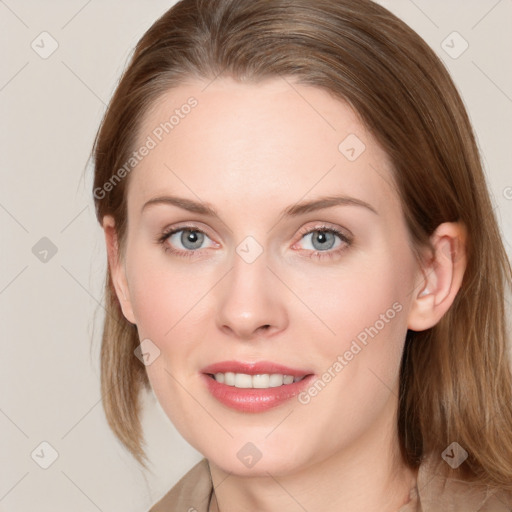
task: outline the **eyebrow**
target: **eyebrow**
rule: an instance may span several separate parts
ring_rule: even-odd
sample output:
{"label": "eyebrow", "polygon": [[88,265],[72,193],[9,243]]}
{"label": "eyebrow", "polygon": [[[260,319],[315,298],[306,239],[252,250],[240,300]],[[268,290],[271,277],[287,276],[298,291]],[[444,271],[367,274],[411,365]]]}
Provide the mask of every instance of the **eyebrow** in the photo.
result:
{"label": "eyebrow", "polygon": [[[294,217],[315,211],[336,206],[357,206],[362,207],[378,215],[376,209],[368,203],[356,198],[345,196],[326,196],[313,200],[297,203],[288,207],[284,210],[282,215],[289,217]],[[175,206],[193,213],[219,218],[217,211],[211,206],[203,202],[198,202],[188,199],[175,196],[159,196],[149,200],[142,206],[141,213],[148,207],[159,204]]]}

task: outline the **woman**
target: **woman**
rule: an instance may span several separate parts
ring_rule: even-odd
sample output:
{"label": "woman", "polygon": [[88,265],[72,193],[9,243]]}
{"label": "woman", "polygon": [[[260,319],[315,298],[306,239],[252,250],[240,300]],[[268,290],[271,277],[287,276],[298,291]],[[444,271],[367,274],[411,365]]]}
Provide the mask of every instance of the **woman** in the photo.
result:
{"label": "woman", "polygon": [[367,0],[182,0],[157,21],[142,38],[109,106],[96,140],[94,193],[98,220],[104,229],[109,261],[106,285],[107,310],[102,343],[102,383],[105,409],[111,428],[142,465],[145,460],[139,416],[139,392],[150,389],[184,438],[206,457],[151,510],[194,510],[201,511],[262,510],[433,511],[445,510],[506,511],[512,508],[512,387],[503,297],[512,272],[494,217],[470,123],[461,100],[443,65],[421,38],[387,10]]}

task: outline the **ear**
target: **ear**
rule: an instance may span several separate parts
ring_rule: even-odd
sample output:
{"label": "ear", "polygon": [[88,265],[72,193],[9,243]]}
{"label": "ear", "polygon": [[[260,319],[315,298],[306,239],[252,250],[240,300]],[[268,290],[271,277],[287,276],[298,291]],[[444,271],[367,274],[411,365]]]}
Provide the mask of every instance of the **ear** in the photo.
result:
{"label": "ear", "polygon": [[136,324],[131,302],[126,275],[126,271],[124,261],[120,253],[117,233],[115,227],[115,221],[113,217],[109,215],[104,215],[102,225],[104,231],[107,251],[108,261],[110,271],[117,298],[120,304],[123,314],[127,320],[133,324]]}
{"label": "ear", "polygon": [[462,223],[442,223],[430,238],[435,252],[423,264],[421,270],[423,277],[419,285],[414,291],[415,296],[408,316],[408,328],[414,331],[423,331],[436,325],[451,306],[461,286],[467,262],[466,249],[467,231]]}

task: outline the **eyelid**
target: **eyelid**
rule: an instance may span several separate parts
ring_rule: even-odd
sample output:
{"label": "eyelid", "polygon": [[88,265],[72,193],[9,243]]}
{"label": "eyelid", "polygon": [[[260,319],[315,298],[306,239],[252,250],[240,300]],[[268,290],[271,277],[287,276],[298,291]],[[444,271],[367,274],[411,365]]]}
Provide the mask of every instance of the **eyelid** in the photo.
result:
{"label": "eyelid", "polygon": [[308,234],[319,231],[323,231],[332,232],[338,235],[344,241],[347,243],[352,243],[354,237],[351,232],[347,229],[336,225],[325,222],[318,222],[316,224],[301,228],[298,233],[299,237],[298,241],[302,240],[303,237]]}
{"label": "eyelid", "polygon": [[166,227],[157,236],[155,241],[164,248],[164,251],[179,256],[192,256],[200,253],[204,250],[212,247],[193,250],[186,250],[173,248],[170,244],[167,243],[170,238],[175,234],[181,231],[196,231],[205,235],[211,242],[215,246],[219,247],[219,243],[215,241],[209,233],[209,230],[200,226],[196,223],[192,222],[186,222]]}
{"label": "eyelid", "polygon": [[[344,247],[322,251],[318,250],[303,249],[301,250],[310,253],[310,257],[319,259],[326,258],[333,258],[343,251],[353,243],[353,235],[348,229],[332,224],[325,222],[317,222],[316,224],[302,227],[298,232],[298,240],[292,244],[292,248],[307,235],[319,231],[323,231],[332,233],[339,237]],[[192,221],[189,222],[185,222],[165,228],[157,238],[157,242],[164,246],[164,250],[178,256],[184,256],[189,257],[200,254],[205,250],[212,247],[200,249],[188,250],[176,249],[166,245],[167,240],[173,235],[181,231],[196,231],[201,233],[208,237],[213,244],[218,247],[220,246],[209,233],[209,229],[200,226],[199,224]]]}
{"label": "eyelid", "polygon": [[200,232],[204,234],[209,238],[213,240],[208,228],[202,227],[199,223],[189,222],[185,222],[183,223],[179,223],[176,225],[169,226],[163,229],[161,232],[160,238],[167,238],[171,235],[177,232],[182,231],[196,231]]}

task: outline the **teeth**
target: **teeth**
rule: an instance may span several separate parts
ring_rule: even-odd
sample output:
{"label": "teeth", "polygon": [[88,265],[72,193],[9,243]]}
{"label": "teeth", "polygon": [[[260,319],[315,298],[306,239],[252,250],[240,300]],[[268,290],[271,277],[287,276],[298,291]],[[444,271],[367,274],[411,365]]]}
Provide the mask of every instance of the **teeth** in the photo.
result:
{"label": "teeth", "polygon": [[282,385],[283,385],[283,375],[279,374],[271,374],[269,380],[269,386],[272,387],[278,387]]}
{"label": "teeth", "polygon": [[264,389],[286,385],[302,380],[305,376],[299,377],[294,377],[290,375],[276,374],[262,374],[252,375],[240,373],[227,372],[225,373],[215,373],[213,376],[216,381],[233,387],[242,388],[251,388]]}
{"label": "teeth", "polygon": [[269,387],[270,376],[267,374],[264,374],[260,375],[253,375],[252,378],[252,387],[255,388],[260,388],[264,389]]}
{"label": "teeth", "polygon": [[235,387],[240,388],[251,388],[252,386],[252,376],[245,374],[244,374],[239,373],[235,374]]}

